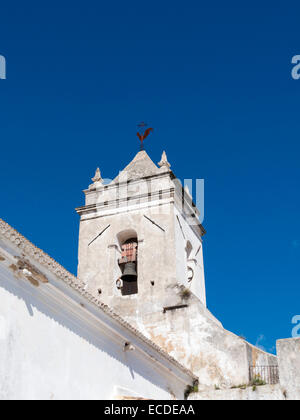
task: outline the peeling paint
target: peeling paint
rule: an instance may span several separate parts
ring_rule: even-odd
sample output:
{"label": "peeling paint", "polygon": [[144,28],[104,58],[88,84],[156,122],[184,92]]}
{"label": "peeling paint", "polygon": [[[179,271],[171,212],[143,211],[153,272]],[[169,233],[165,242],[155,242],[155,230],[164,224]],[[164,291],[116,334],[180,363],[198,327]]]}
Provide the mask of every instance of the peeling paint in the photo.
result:
{"label": "peeling paint", "polygon": [[14,264],[12,264],[8,267],[14,272],[17,272],[18,271],[18,267]]}
{"label": "peeling paint", "polygon": [[39,286],[39,282],[34,278],[31,276],[25,276],[28,281],[34,286],[37,287]]}

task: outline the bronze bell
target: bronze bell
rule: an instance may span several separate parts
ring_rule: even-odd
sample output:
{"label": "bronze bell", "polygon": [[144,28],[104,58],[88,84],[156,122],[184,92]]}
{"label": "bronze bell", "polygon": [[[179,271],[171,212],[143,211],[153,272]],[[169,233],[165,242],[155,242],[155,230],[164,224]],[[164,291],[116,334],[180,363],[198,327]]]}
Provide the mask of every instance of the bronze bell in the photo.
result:
{"label": "bronze bell", "polygon": [[136,281],[137,278],[136,265],[134,262],[127,262],[124,267],[124,270],[122,275],[121,278],[124,281]]}
{"label": "bronze bell", "polygon": [[138,293],[137,276],[136,267],[136,263],[132,262],[127,262],[125,265],[123,273],[121,277],[123,283],[122,290],[121,288],[122,295],[129,295]]}

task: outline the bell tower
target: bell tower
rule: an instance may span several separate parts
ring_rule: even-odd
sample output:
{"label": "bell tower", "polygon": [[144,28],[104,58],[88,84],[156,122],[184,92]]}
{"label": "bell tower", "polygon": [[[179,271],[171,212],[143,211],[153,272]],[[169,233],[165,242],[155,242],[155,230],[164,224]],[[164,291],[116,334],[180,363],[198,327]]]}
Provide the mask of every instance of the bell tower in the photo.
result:
{"label": "bell tower", "polygon": [[255,365],[258,359],[262,365],[274,364],[274,358],[247,343],[245,340],[224,329],[222,325],[206,307],[206,301],[202,246],[202,239],[205,231],[199,220],[199,213],[188,190],[184,188],[172,171],[165,152],[156,166],[145,151],[141,150],[128,165],[115,179],[108,183],[104,183],[98,168],[89,188],[85,192],[85,205],[77,209],[80,219],[78,277],[85,284],[85,288],[101,301],[117,312],[120,316],[199,377],[199,383],[204,385],[228,387],[249,382],[249,365]]}
{"label": "bell tower", "polygon": [[115,310],[122,316],[134,324],[138,323],[140,317],[146,317],[177,305],[184,305],[184,296],[190,293],[206,307],[202,243],[202,238],[205,232],[198,219],[199,213],[188,191],[184,189],[171,170],[165,151],[157,167],[145,151],[141,150],[128,165],[113,181],[104,185],[99,168],[92,180],[93,182],[85,192],[85,205],[76,209],[80,217],[78,277],[86,285],[86,289]]}

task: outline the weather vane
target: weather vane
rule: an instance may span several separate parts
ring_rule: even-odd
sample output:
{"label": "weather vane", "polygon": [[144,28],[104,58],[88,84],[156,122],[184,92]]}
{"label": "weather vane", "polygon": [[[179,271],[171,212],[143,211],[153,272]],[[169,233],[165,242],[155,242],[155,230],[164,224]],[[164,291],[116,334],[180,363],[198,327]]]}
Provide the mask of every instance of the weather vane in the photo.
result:
{"label": "weather vane", "polygon": [[146,128],[148,124],[144,123],[146,122],[142,122],[137,125],[138,129],[137,135],[141,142],[140,151],[144,150],[143,142],[148,135],[149,135],[152,130],[153,132],[153,128],[149,127],[150,128]]}

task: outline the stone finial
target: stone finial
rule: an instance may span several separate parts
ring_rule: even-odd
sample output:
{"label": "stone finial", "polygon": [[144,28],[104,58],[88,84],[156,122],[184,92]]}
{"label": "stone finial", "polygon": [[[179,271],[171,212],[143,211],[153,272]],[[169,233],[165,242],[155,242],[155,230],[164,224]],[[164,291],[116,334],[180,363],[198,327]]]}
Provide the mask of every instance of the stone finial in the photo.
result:
{"label": "stone finial", "polygon": [[93,182],[93,184],[89,185],[89,189],[94,189],[103,185],[103,180],[101,176],[101,173],[99,168],[97,168],[95,174],[96,175],[92,178],[91,179]]}
{"label": "stone finial", "polygon": [[94,183],[99,182],[101,182],[102,184],[103,179],[102,179],[100,170],[101,169],[97,168],[95,174],[95,176],[91,179]]}
{"label": "stone finial", "polygon": [[162,154],[161,161],[157,164],[161,167],[159,168],[167,168],[169,170],[171,166],[167,159],[167,156],[165,151],[164,150]]}

